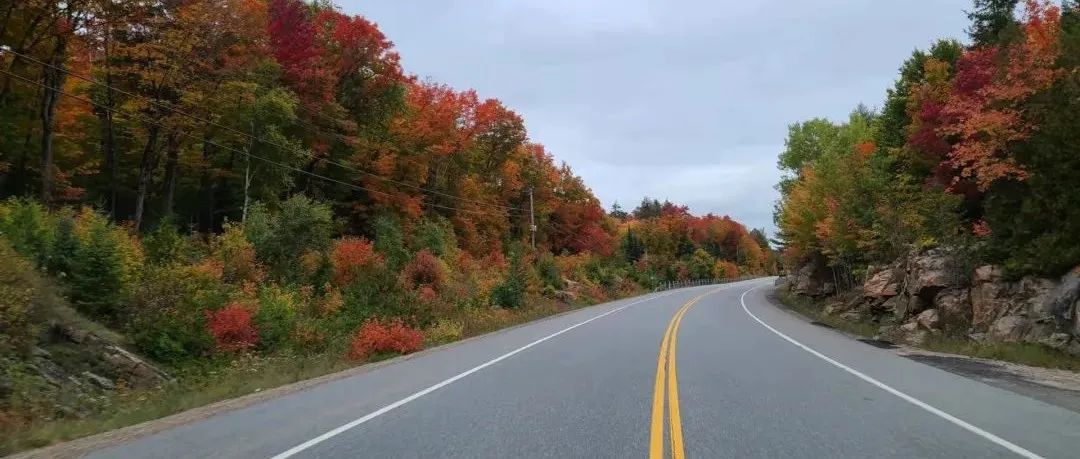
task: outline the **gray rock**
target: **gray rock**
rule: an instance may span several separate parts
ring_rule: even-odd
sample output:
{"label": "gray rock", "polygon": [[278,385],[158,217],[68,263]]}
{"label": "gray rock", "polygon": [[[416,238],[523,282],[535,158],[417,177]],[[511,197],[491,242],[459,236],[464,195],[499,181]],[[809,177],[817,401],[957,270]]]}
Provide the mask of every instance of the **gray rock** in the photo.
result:
{"label": "gray rock", "polygon": [[916,331],[919,325],[916,321],[912,321],[902,324],[899,328],[899,330],[906,333],[910,333]]}
{"label": "gray rock", "polygon": [[909,295],[922,297],[929,301],[942,289],[955,285],[956,283],[947,268],[948,258],[943,252],[936,250],[930,250],[925,253],[914,256],[909,263],[906,284],[906,289]]}
{"label": "gray rock", "polygon": [[941,319],[942,323],[948,327],[959,329],[967,327],[971,322],[972,310],[969,291],[964,288],[949,288],[943,290],[936,295],[933,302],[933,307],[940,311]]}
{"label": "gray rock", "polygon": [[931,332],[927,330],[916,330],[910,333],[909,333],[904,336],[904,341],[908,343],[913,345],[920,346],[926,343],[931,336]]}
{"label": "gray rock", "polygon": [[922,328],[928,330],[933,330],[938,329],[941,321],[940,315],[937,309],[928,309],[918,314],[916,318],[917,324]]}
{"label": "gray rock", "polygon": [[83,377],[99,387],[103,389],[110,390],[115,389],[115,384],[110,380],[106,378],[96,374],[89,371],[84,371],[82,374]]}
{"label": "gray rock", "polygon": [[1077,305],[1080,300],[1080,272],[1074,269],[1063,276],[1060,281],[1049,293],[1040,309],[1054,318],[1056,323],[1063,329],[1072,329],[1071,333],[1080,335],[1080,321],[1077,321]]}
{"label": "gray rock", "polygon": [[1040,340],[1038,342],[1049,347],[1057,349],[1063,349],[1067,347],[1072,337],[1067,333],[1054,333],[1049,336]]}
{"label": "gray rock", "polygon": [[814,257],[809,261],[796,269],[791,282],[791,291],[797,294],[811,296],[822,296],[834,293],[834,286],[832,280],[832,273],[825,265],[825,260],[821,257]]}
{"label": "gray rock", "polygon": [[983,265],[975,269],[973,277],[973,283],[997,282],[1002,280],[1004,276],[1003,268],[996,265]]}
{"label": "gray rock", "polygon": [[1030,321],[1024,317],[1016,315],[1008,315],[995,320],[989,329],[989,336],[997,340],[1007,342],[1018,342],[1024,339],[1031,327]]}
{"label": "gray rock", "polygon": [[864,296],[878,298],[890,297],[899,295],[904,276],[904,273],[898,262],[887,266],[869,275],[863,285]]}

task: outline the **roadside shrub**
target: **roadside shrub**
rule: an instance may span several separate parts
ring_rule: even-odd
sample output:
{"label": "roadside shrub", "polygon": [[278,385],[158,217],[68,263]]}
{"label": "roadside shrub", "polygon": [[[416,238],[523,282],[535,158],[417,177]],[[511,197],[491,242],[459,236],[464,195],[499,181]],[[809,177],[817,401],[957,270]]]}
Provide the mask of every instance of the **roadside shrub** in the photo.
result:
{"label": "roadside shrub", "polygon": [[175,363],[202,356],[214,348],[214,341],[206,326],[206,312],[220,309],[229,303],[231,291],[220,279],[220,270],[208,269],[206,264],[188,266],[178,265],[153,268],[134,292],[129,307],[128,329],[134,343],[144,354],[162,362]]}
{"label": "roadside shrub", "polygon": [[240,303],[230,303],[229,305],[216,311],[207,311],[207,328],[215,343],[216,349],[221,352],[232,353],[245,351],[252,348],[258,343],[259,335],[252,321],[252,316],[250,311]]}
{"label": "roadside shrub", "polygon": [[151,263],[161,265],[181,261],[184,254],[185,241],[170,218],[157,223],[159,224],[143,238],[143,247],[147,256]]}
{"label": "roadside shrub", "polygon": [[693,279],[704,279],[712,277],[714,265],[716,264],[715,258],[703,249],[699,248],[692,254],[687,263],[687,268],[689,276]]}
{"label": "roadside shrub", "polygon": [[536,263],[536,270],[544,286],[549,286],[556,290],[564,288],[564,283],[560,272],[554,258],[549,254],[545,253],[538,257]]}
{"label": "roadside shrub", "polygon": [[58,216],[56,220],[54,235],[47,262],[47,267],[50,272],[61,277],[69,277],[75,262],[75,257],[79,249],[79,242],[75,235],[75,222],[72,216],[65,212]]}
{"label": "roadside shrub", "polygon": [[432,344],[439,344],[451,342],[459,340],[463,336],[464,326],[462,323],[450,319],[444,318],[436,321],[436,323],[430,327],[424,332],[425,342]]}
{"label": "roadside shrub", "polygon": [[264,277],[263,269],[257,259],[254,245],[246,238],[242,227],[235,224],[226,223],[221,234],[214,238],[211,247],[213,257],[220,265],[222,272],[222,281],[239,284],[244,282],[257,283],[261,282]]}
{"label": "roadside shrub", "polygon": [[323,251],[330,247],[334,227],[333,214],[329,205],[314,201],[303,195],[298,194],[291,197],[282,203],[279,211],[273,214],[261,202],[253,205],[244,226],[244,231],[247,238],[253,245],[259,258],[268,264],[271,272],[278,278],[287,281],[300,281],[302,271],[299,265],[298,255],[310,250]]}
{"label": "roadside shrub", "polygon": [[491,296],[491,300],[493,304],[506,308],[515,308],[520,307],[523,303],[526,285],[524,269],[522,262],[520,251],[514,251],[511,255],[508,271],[506,276],[501,283],[497,285],[492,289]]}
{"label": "roadside shrub", "polygon": [[416,228],[414,238],[414,246],[416,251],[427,250],[436,256],[441,258],[451,255],[456,248],[457,243],[452,224],[446,219],[441,216],[435,215],[436,216],[425,217],[421,220]]}
{"label": "roadside shrub", "polygon": [[399,319],[394,319],[386,322],[373,319],[365,322],[355,333],[351,343],[349,357],[355,360],[364,360],[375,354],[391,352],[406,354],[423,349],[423,337],[422,333],[406,325]]}
{"label": "roadside shrub", "polygon": [[28,199],[10,198],[0,206],[0,233],[6,238],[13,249],[38,267],[45,266],[52,237],[52,226],[48,212],[42,205],[35,201]]}
{"label": "roadside shrub", "polygon": [[409,289],[416,289],[422,286],[429,286],[435,290],[439,290],[445,282],[446,276],[446,270],[442,261],[425,248],[417,253],[413,259],[403,268],[400,278],[404,286]]}
{"label": "roadside shrub", "polygon": [[408,252],[405,246],[403,232],[399,221],[394,217],[390,215],[381,215],[373,220],[374,232],[374,243],[375,249],[386,257],[386,261],[393,270],[397,270],[408,261]]}
{"label": "roadside shrub", "polygon": [[286,290],[274,284],[260,290],[259,295],[258,307],[254,319],[259,331],[261,345],[265,349],[274,349],[287,343],[294,330],[300,305],[299,295],[295,292]]}
{"label": "roadside shrub", "polygon": [[0,356],[7,354],[25,347],[30,343],[33,334],[30,318],[36,293],[34,274],[32,264],[16,253],[4,239],[0,238]]}
{"label": "roadside shrub", "polygon": [[81,311],[94,317],[113,320],[118,317],[125,298],[124,274],[119,246],[110,229],[104,222],[94,221],[87,230],[86,236],[75,255],[71,275],[71,297],[74,304]]}
{"label": "roadside shrub", "polygon": [[383,264],[384,262],[382,255],[376,252],[373,243],[364,238],[345,237],[334,242],[330,257],[333,272],[332,277],[334,284],[340,287],[348,285],[365,273]]}
{"label": "roadside shrub", "polygon": [[718,279],[735,279],[739,277],[739,267],[734,263],[727,260],[717,260],[713,267],[712,276]]}

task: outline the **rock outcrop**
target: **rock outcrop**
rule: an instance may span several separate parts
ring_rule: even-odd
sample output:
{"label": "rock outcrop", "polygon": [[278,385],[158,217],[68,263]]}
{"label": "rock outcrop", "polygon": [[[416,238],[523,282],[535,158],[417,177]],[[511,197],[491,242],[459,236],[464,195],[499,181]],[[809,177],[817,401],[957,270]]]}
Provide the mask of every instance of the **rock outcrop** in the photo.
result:
{"label": "rock outcrop", "polygon": [[[969,272],[957,269],[949,251],[932,250],[905,256],[886,266],[870,267],[862,287],[828,303],[825,313],[853,320],[869,320],[882,325],[883,334],[907,342],[921,342],[936,333],[945,332],[973,339],[1039,343],[1080,355],[1080,267],[1057,280],[1029,276],[1017,279],[1007,279],[1003,267],[991,265],[980,266]],[[822,260],[814,260],[797,271],[790,286],[794,293],[820,297],[833,293],[829,269]]]}
{"label": "rock outcrop", "polygon": [[835,287],[831,273],[822,257],[816,257],[800,267],[793,275],[790,286],[792,291],[797,294],[815,297],[825,296],[835,293]]}

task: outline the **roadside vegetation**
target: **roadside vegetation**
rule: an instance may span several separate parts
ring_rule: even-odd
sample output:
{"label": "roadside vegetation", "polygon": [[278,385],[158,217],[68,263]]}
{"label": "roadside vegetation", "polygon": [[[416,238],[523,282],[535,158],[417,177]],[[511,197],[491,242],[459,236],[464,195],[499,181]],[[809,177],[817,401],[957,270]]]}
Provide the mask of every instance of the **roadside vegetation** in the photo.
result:
{"label": "roadside vegetation", "polygon": [[1080,174],[1080,129],[1080,71],[1080,10],[1072,0],[1061,6],[1042,0],[975,0],[971,9],[970,44],[947,39],[934,42],[925,50],[916,50],[900,67],[900,74],[879,110],[859,106],[841,123],[819,118],[792,124],[778,167],[786,174],[778,188],[783,196],[775,212],[785,260],[789,267],[820,254],[837,270],[859,278],[870,264],[888,264],[912,249],[949,247],[966,254],[967,262],[1001,264],[1012,279],[1025,275],[1060,276],[1080,263],[1080,189],[1073,185]]}
{"label": "roadside vegetation", "polygon": [[0,455],[159,417],[212,402],[473,336],[586,305],[649,291],[669,281],[736,278],[773,272],[777,263],[764,234],[723,215],[692,216],[687,207],[646,197],[637,208],[604,210],[585,182],[528,136],[522,118],[499,101],[407,74],[391,42],[365,17],[345,15],[330,3],[293,0],[202,0],[179,2],[27,1],[5,5],[0,27],[0,303]]}

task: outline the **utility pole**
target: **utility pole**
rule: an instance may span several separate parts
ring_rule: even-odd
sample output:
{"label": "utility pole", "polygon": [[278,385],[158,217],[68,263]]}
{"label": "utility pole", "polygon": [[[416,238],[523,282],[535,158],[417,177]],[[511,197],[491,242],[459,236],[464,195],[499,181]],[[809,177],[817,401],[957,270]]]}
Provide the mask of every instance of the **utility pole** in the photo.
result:
{"label": "utility pole", "polygon": [[530,221],[531,243],[534,252],[536,248],[536,234],[537,228],[535,222],[534,208],[533,193],[533,189],[530,185],[529,189],[530,211]]}

